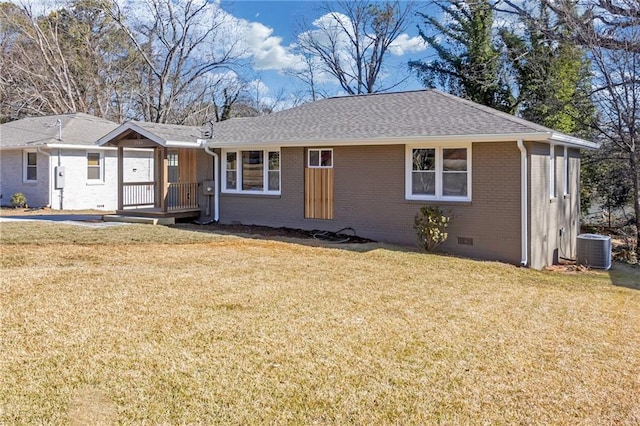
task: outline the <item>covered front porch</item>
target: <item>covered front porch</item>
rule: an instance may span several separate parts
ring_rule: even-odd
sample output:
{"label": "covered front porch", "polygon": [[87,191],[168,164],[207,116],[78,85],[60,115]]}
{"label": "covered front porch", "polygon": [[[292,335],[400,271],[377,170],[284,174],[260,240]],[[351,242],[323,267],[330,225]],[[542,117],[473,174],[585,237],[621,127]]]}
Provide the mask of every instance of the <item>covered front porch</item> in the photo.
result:
{"label": "covered front porch", "polygon": [[[197,178],[197,152],[203,152],[198,141],[193,135],[189,135],[191,140],[184,140],[174,133],[185,131],[177,126],[130,122],[123,125],[98,141],[102,145],[117,146],[118,174],[117,187],[118,197],[116,214],[125,216],[185,219],[199,218],[202,214],[203,207],[200,202],[203,189]],[[136,149],[153,150],[153,159],[152,172],[141,181],[129,169],[135,170],[135,164],[128,164],[125,150]],[[175,139],[166,137],[166,133],[172,131]],[[192,134],[194,128],[189,128]],[[146,129],[150,125],[153,129]]]}

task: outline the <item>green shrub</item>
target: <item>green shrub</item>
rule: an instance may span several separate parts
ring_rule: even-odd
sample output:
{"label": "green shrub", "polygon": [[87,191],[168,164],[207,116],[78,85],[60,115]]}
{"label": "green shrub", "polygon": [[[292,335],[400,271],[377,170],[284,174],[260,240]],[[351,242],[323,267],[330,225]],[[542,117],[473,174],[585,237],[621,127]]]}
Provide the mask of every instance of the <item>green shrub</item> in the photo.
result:
{"label": "green shrub", "polygon": [[445,242],[448,237],[446,230],[450,221],[450,217],[445,215],[438,206],[423,206],[415,217],[414,226],[421,244],[427,252],[434,251],[436,247]]}
{"label": "green shrub", "polygon": [[24,208],[28,207],[26,197],[23,193],[19,192],[14,194],[13,194],[10,201],[12,206],[15,208],[20,208],[18,207]]}

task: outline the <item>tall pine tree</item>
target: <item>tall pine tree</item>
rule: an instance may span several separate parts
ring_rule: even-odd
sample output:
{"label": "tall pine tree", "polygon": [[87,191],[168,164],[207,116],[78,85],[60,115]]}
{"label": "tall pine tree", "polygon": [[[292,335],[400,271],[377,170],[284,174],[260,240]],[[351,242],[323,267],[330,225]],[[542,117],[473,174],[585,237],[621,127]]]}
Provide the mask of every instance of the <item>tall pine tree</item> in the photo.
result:
{"label": "tall pine tree", "polygon": [[424,20],[425,28],[420,28],[420,35],[430,47],[436,50],[439,59],[432,61],[411,61],[408,66],[415,71],[426,87],[441,87],[453,94],[507,112],[514,112],[514,101],[503,71],[503,58],[493,36],[494,11],[489,0],[450,0],[434,2],[440,10],[446,19],[422,13],[417,14]]}
{"label": "tall pine tree", "polygon": [[[524,35],[518,35],[513,30],[503,29],[500,34],[505,50],[506,59],[511,69],[518,93],[517,100],[519,115],[528,120],[565,133],[587,138],[591,137],[591,127],[595,119],[595,108],[590,98],[591,86],[591,65],[586,56],[585,50],[565,39],[558,41],[550,40],[545,34],[553,28],[557,31],[567,32],[570,30],[558,23],[551,22],[550,12],[546,6],[540,5],[539,16],[534,26],[529,20],[521,22],[527,27]],[[541,30],[542,26],[548,30]]]}

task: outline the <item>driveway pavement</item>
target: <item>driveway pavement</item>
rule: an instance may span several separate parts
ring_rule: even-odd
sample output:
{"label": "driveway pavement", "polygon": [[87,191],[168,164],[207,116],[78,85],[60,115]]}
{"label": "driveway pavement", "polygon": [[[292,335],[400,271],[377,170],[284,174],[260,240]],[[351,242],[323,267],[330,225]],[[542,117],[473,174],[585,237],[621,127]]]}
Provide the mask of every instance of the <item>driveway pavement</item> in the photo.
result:
{"label": "driveway pavement", "polygon": [[128,223],[120,222],[106,222],[102,221],[102,215],[84,214],[62,214],[58,215],[27,215],[5,216],[0,216],[0,222],[22,222],[37,221],[82,226],[96,228],[129,225]]}

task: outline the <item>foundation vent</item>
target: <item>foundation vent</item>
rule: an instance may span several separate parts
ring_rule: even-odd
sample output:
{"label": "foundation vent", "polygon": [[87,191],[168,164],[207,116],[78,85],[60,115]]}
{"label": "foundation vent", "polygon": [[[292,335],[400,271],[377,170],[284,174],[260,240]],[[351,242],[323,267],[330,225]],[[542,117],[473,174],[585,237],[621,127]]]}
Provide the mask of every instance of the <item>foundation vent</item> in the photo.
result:
{"label": "foundation vent", "polygon": [[611,266],[611,238],[607,236],[595,234],[582,234],[577,237],[577,264],[592,268],[608,270]]}
{"label": "foundation vent", "polygon": [[473,246],[473,238],[467,237],[459,237],[457,238],[459,246],[460,245],[464,245]]}

